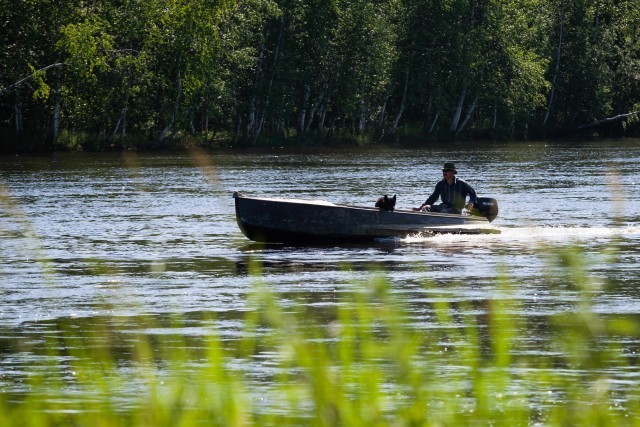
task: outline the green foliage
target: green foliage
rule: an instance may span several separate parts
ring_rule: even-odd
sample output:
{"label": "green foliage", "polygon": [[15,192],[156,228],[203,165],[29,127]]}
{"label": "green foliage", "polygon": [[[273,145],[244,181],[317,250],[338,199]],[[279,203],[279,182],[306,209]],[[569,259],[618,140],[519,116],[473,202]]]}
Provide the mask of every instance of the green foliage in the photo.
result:
{"label": "green foliage", "polygon": [[37,100],[47,100],[51,92],[51,88],[49,86],[45,81],[43,77],[44,77],[45,73],[41,71],[36,70],[33,66],[29,65],[29,68],[33,76],[33,79],[37,88],[33,93],[33,98]]}
{"label": "green foliage", "polygon": [[69,24],[63,27],[60,32],[61,37],[57,44],[58,49],[64,52],[67,59],[67,63],[72,69],[76,77],[84,81],[95,79],[97,73],[107,68],[108,52],[112,51],[113,45],[113,39],[104,31],[105,27],[105,23],[96,18],[91,20],[77,24]]}
{"label": "green foliage", "polygon": [[640,121],[640,102],[639,104],[635,104],[632,108],[634,114],[632,114],[625,120],[623,124],[625,126],[625,130],[627,126],[637,125]]}
{"label": "green foliage", "polygon": [[[207,144],[222,134],[226,144],[255,144],[262,140],[296,138],[298,142],[318,141],[394,139],[418,131],[416,138],[496,137],[501,138],[567,134],[588,123],[627,113],[640,98],[640,80],[636,72],[640,63],[640,13],[635,1],[467,0],[329,0],[196,0],[187,2],[148,0],[52,2],[43,0],[23,1],[21,9],[4,0],[0,2],[0,127],[20,140],[24,128],[34,129],[36,139],[44,141],[54,123],[63,131],[84,133],[99,146],[121,145],[129,135],[158,144],[195,137]],[[54,63],[64,63],[21,81],[30,70],[40,70]],[[614,127],[597,131],[624,132],[617,120]]]}

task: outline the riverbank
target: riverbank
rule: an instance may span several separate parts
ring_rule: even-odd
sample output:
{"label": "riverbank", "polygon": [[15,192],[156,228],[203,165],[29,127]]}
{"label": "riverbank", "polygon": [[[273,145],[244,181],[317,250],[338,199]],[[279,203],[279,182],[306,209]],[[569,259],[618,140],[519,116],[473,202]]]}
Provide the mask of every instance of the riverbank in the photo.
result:
{"label": "riverbank", "polygon": [[[452,144],[492,145],[497,143],[514,144],[532,142],[528,139],[497,139],[485,134],[478,138],[466,139],[453,139],[449,137],[437,137],[426,135],[400,133],[392,137],[380,138],[369,135],[355,136],[347,135],[340,137],[316,136],[294,137],[264,137],[253,141],[235,140],[230,136],[222,137],[184,136],[162,141],[152,138],[147,135],[130,135],[123,139],[108,139],[93,135],[64,133],[55,142],[44,139],[31,139],[27,137],[18,139],[9,137],[0,138],[0,154],[23,153],[80,152],[156,151],[177,150],[179,151],[196,147],[207,149],[266,149],[284,147],[290,148],[301,147],[323,147],[334,148],[360,146],[418,147],[425,146],[438,146]],[[587,135],[577,135],[552,138],[541,138],[551,141],[564,141],[571,143],[578,141],[607,141],[613,138],[592,132]],[[637,138],[640,132],[629,131],[619,135],[613,139]]]}

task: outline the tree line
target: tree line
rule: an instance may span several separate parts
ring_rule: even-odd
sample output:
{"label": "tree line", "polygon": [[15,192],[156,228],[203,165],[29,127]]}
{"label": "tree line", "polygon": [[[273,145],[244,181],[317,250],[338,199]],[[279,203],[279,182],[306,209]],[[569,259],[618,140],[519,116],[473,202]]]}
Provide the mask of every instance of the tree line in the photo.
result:
{"label": "tree line", "polygon": [[640,135],[640,8],[635,0],[0,0],[0,149],[103,149],[146,145],[162,147],[180,142],[231,146],[254,145],[288,140],[297,143],[419,141],[482,138],[520,139],[565,136],[581,133],[604,135]]}

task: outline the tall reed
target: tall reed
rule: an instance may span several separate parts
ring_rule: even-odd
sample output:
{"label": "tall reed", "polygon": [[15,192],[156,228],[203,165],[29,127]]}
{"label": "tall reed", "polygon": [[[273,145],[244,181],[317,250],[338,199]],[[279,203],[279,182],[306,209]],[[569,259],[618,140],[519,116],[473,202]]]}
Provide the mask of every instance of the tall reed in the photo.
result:
{"label": "tall reed", "polygon": [[[159,324],[151,317],[137,316],[137,330],[124,333],[118,317],[105,317],[80,330],[68,319],[59,319],[54,332],[42,337],[38,362],[24,379],[23,389],[0,393],[0,426],[311,426],[576,425],[640,425],[639,398],[633,387],[619,387],[611,368],[637,370],[636,359],[622,343],[638,343],[640,325],[636,319],[598,315],[592,304],[606,284],[584,273],[585,255],[572,246],[553,253],[548,262],[550,285],[569,287],[576,295],[565,311],[543,318],[544,348],[531,352],[532,328],[515,293],[517,285],[505,275],[497,278],[491,299],[479,302],[451,301],[442,288],[427,279],[422,285],[429,298],[412,300],[394,291],[384,271],[372,270],[338,292],[336,305],[314,310],[306,303],[277,295],[263,282],[259,264],[252,265],[253,288],[238,339],[222,339],[217,331],[215,317],[199,319],[204,331],[196,341],[180,333],[187,321],[178,315],[163,320],[163,327],[177,333],[149,334]],[[39,353],[25,343],[24,350]]]}

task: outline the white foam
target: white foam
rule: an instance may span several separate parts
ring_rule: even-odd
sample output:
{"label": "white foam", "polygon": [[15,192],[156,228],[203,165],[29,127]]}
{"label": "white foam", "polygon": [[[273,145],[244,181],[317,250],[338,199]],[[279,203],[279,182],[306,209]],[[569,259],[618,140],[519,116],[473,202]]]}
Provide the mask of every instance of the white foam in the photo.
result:
{"label": "white foam", "polygon": [[640,238],[640,227],[629,226],[625,227],[521,227],[505,228],[499,227],[501,234],[480,234],[476,235],[460,234],[414,234],[400,240],[405,243],[417,243],[426,242],[438,244],[461,243],[473,242],[477,244],[485,242],[508,243],[539,243],[576,242],[615,238]]}

